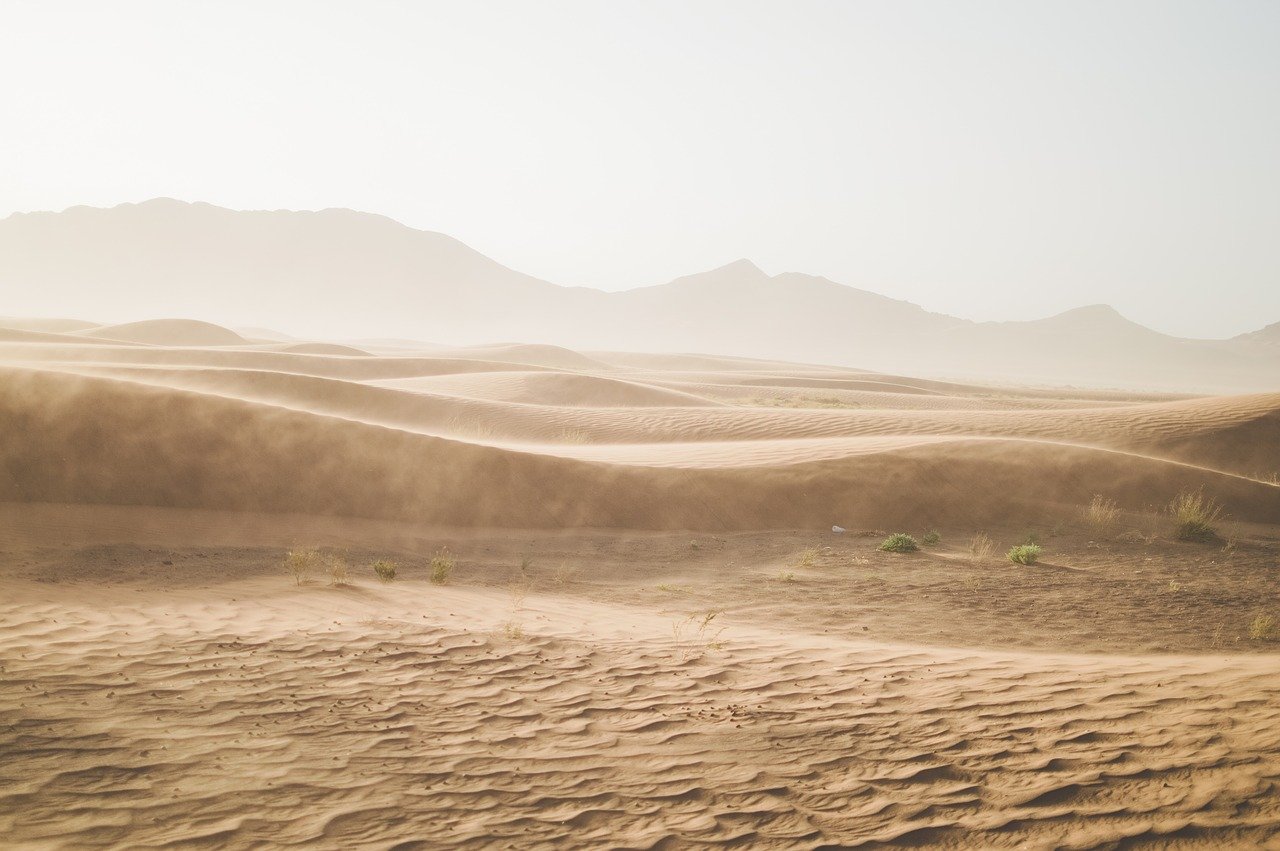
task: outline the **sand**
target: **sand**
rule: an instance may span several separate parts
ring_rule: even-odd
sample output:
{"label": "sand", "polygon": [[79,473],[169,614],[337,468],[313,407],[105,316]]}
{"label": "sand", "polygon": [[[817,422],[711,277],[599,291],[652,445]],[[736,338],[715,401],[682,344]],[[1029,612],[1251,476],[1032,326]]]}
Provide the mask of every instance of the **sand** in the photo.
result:
{"label": "sand", "polygon": [[[1202,848],[1280,846],[1280,643],[1250,627],[1280,614],[1280,394],[1216,397],[954,384],[827,367],[691,355],[627,355],[514,345],[453,349],[258,342],[204,324],[151,322],[140,327],[26,323],[0,341],[0,691],[0,845],[12,847],[700,847]],[[1225,506],[1220,539],[1200,544],[1173,540],[1161,507],[1180,491],[1201,488]],[[349,581],[333,586],[321,571],[299,586],[281,566],[286,550],[312,546],[349,564]],[[941,540],[909,555],[877,550],[886,533],[936,531]],[[1115,499],[1122,514],[1107,528],[1089,524],[1083,510],[1096,493]],[[1039,565],[1013,566],[1001,553],[1032,536],[1045,548]],[[446,547],[456,564],[446,585],[430,583],[430,559]],[[379,583],[369,564],[384,557],[400,565],[396,582]],[[970,557],[976,532],[993,539],[991,556]]]}

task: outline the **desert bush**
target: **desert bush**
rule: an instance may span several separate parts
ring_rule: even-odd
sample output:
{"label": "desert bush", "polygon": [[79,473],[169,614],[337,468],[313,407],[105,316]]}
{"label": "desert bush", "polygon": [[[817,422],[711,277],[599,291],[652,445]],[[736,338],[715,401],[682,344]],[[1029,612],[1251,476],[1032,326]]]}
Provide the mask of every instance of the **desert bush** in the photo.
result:
{"label": "desert bush", "polygon": [[1010,561],[1023,565],[1030,565],[1035,564],[1038,559],[1041,552],[1041,547],[1036,544],[1023,544],[1012,547],[1009,551],[1007,555]]}
{"label": "desert bush", "polygon": [[1086,519],[1091,527],[1097,532],[1105,532],[1112,528],[1119,517],[1120,511],[1115,501],[1100,494],[1095,494],[1090,504],[1085,510]]}
{"label": "desert bush", "polygon": [[447,547],[443,547],[432,557],[430,579],[431,583],[439,585],[447,584],[454,567],[454,560]]}
{"label": "desert bush", "polygon": [[1205,496],[1202,489],[1194,491],[1183,491],[1170,503],[1167,509],[1175,524],[1174,535],[1178,540],[1197,542],[1212,542],[1218,538],[1216,525],[1222,517],[1222,508],[1213,498]]}
{"label": "desert bush", "polygon": [[922,535],[921,542],[926,546],[936,546],[940,541],[940,534],[936,530],[932,530]]}
{"label": "desert bush", "polygon": [[325,559],[330,579],[330,585],[335,586],[344,586],[349,584],[349,567],[346,558],[342,554],[332,553]]}
{"label": "desert bush", "polygon": [[379,580],[385,583],[390,582],[395,580],[397,571],[397,564],[386,560],[378,560],[373,563],[372,567]]}
{"label": "desert bush", "polygon": [[913,552],[919,550],[919,545],[915,538],[908,534],[904,533],[893,533],[879,546],[879,550],[891,552]]}
{"label": "desert bush", "polygon": [[295,580],[296,584],[300,585],[307,581],[311,573],[315,570],[319,563],[319,555],[315,549],[307,548],[300,548],[288,551],[285,557],[285,567]]}
{"label": "desert bush", "polygon": [[990,558],[994,551],[994,542],[985,532],[979,532],[974,535],[969,544],[969,550],[970,560],[976,562],[985,560]]}
{"label": "desert bush", "polygon": [[1250,640],[1259,641],[1269,640],[1277,636],[1276,622],[1274,618],[1268,615],[1262,614],[1258,614],[1251,622],[1249,626],[1248,632]]}

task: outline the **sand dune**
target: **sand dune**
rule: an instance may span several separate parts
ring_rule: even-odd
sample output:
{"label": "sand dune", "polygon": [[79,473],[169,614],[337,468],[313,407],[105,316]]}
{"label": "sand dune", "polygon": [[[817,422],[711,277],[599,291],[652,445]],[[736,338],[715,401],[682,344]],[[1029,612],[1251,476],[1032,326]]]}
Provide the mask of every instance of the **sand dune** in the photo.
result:
{"label": "sand dune", "polygon": [[[1094,410],[905,412],[769,410],[724,407],[588,408],[497,401],[263,371],[139,370],[129,380],[16,368],[6,373],[1,414],[21,438],[5,445],[9,498],[329,513],[453,524],[534,527],[587,525],[669,529],[819,528],[833,524],[956,523],[1074,511],[1099,492],[1134,510],[1166,502],[1181,490],[1207,487],[1241,520],[1280,522],[1280,489],[1246,477],[1268,459],[1280,404],[1276,395],[1160,403]],[[545,373],[538,379],[568,392],[612,380]],[[447,361],[409,363],[447,375]],[[492,391],[494,375],[518,383],[522,375],[489,372],[483,378]],[[1177,453],[1162,456],[1154,450],[1172,441]],[[377,359],[328,359],[361,366]]]}
{"label": "sand dune", "polygon": [[165,319],[161,320],[150,320],[114,325],[101,326],[77,332],[85,336],[119,341],[171,346],[208,346],[239,345],[247,342],[243,337],[229,329],[210,323],[186,319]]}
{"label": "sand dune", "polygon": [[[954,383],[830,367],[687,355],[621,355],[521,345],[406,351],[302,341],[253,342],[215,327],[164,321],[105,329],[128,343],[78,337],[85,329],[3,331],[0,356],[0,778],[0,842],[22,847],[696,847],[1272,847],[1280,829],[1280,658],[1253,620],[1280,614],[1273,592],[1280,522],[1280,394],[1196,397]],[[1178,493],[1199,490],[1223,505],[1222,540],[1199,544],[1172,541],[1163,508]],[[311,546],[350,563],[348,584],[293,583],[280,568],[285,549]],[[894,530],[940,531],[941,540],[910,556],[877,550]],[[1122,510],[1113,529],[1087,525],[1083,508],[1100,493]],[[1005,548],[1036,537],[1045,557],[1030,569],[1000,558]],[[448,586],[426,581],[441,546],[457,558]],[[371,560],[392,557],[402,573],[392,586],[373,581]],[[971,557],[968,540],[989,533],[995,552]]]}

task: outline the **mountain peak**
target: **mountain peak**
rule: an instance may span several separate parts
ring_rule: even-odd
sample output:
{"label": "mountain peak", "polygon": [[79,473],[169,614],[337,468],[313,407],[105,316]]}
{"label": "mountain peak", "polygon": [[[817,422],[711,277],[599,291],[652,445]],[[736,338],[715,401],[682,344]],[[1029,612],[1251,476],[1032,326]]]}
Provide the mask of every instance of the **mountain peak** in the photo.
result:
{"label": "mountain peak", "polygon": [[761,278],[770,277],[750,260],[745,258],[741,258],[703,274],[717,274],[722,273]]}

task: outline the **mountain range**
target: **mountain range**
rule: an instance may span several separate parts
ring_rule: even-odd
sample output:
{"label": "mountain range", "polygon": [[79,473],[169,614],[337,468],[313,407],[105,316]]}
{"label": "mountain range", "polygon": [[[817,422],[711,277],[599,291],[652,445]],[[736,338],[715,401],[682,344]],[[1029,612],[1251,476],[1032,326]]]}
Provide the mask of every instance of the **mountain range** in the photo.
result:
{"label": "mountain range", "polygon": [[[184,316],[235,326],[259,326],[301,336],[412,338],[450,345],[510,341],[548,343],[587,350],[696,352],[853,366],[879,371],[954,378],[1204,392],[1280,391],[1280,322],[1229,340],[1192,340],[1165,335],[1132,322],[1106,305],[1086,306],[1041,320],[975,323],[809,274],[767,274],[746,259],[659,285],[618,292],[562,286],[509,269],[447,235],[413,229],[383,216],[340,209],[317,211],[235,211],[207,204],[158,199],[108,208],[76,207],[60,212],[14,214],[0,221],[0,293],[21,293],[24,312],[105,321]],[[0,313],[16,312],[0,300]]]}

